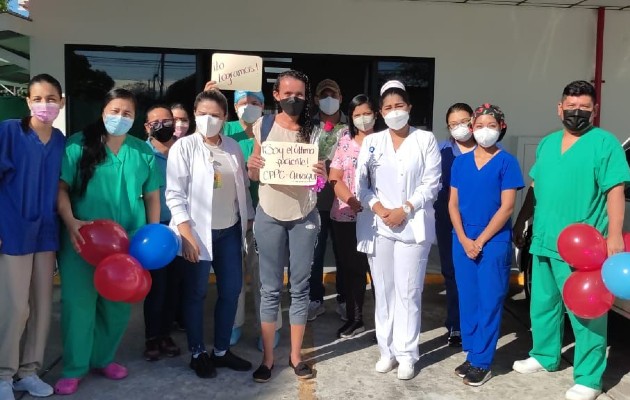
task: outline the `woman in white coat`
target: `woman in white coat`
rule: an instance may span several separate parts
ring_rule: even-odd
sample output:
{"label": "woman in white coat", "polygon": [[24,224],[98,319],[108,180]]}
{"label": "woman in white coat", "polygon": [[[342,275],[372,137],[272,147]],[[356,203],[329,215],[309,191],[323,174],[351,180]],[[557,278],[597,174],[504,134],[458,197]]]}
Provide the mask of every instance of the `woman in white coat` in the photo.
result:
{"label": "woman in white coat", "polygon": [[[193,134],[182,138],[175,142],[169,153],[167,171],[166,201],[172,215],[171,226],[181,238],[182,248],[177,261],[183,270],[183,313],[189,348],[192,354],[190,366],[200,378],[211,378],[216,376],[216,367],[226,367],[239,371],[248,371],[252,364],[233,354],[229,349],[230,337],[242,283],[242,250],[245,233],[254,216],[249,189],[249,182],[242,153],[236,141],[222,134],[222,128],[227,116],[228,103],[224,95],[216,90],[201,92],[193,103],[197,131]],[[208,285],[209,274],[211,266],[216,274],[218,297],[215,308],[214,335],[214,350],[210,356],[206,351],[203,334],[203,307]]]}
{"label": "woman in white coat", "polygon": [[376,335],[381,356],[375,367],[377,372],[387,373],[398,365],[398,379],[411,379],[414,375],[414,365],[419,360],[418,343],[420,331],[421,299],[428,256],[431,245],[435,240],[435,225],[433,203],[438,193],[441,170],[440,163],[441,157],[434,134],[411,127],[408,123],[411,106],[408,95],[403,84],[398,81],[389,81],[381,89],[381,111],[388,129],[372,134],[364,139],[357,163],[359,178],[357,182],[357,192],[364,211],[359,214],[357,222],[358,249],[368,254],[371,265],[376,297],[375,316]]}

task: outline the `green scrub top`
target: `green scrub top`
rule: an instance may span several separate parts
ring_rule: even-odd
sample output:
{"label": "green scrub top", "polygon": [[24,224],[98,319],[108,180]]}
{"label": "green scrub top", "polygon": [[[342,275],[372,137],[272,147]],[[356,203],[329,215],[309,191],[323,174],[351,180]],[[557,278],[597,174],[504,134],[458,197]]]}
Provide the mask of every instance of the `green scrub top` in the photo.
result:
{"label": "green scrub top", "polygon": [[[253,152],[255,139],[249,137],[242,127],[239,120],[224,123],[223,133],[226,136],[230,137],[238,142],[240,146],[246,163]],[[259,182],[250,181],[250,193],[254,208],[256,208],[259,200],[258,195]]]}
{"label": "green scrub top", "polygon": [[561,155],[561,146],[563,131],[554,132],[543,139],[537,148],[536,161],[530,172],[530,176],[534,182],[535,205],[532,243],[529,251],[535,255],[560,259],[557,248],[557,239],[562,230],[572,223],[585,223],[593,226],[603,234],[608,235],[607,193],[611,188],[630,181],[630,172],[623,149],[615,136],[599,128],[592,128],[576,141],[565,153]]}
{"label": "green scrub top", "polygon": [[154,154],[145,142],[128,134],[117,155],[113,154],[110,149],[106,146],[106,159],[96,167],[93,175],[88,184],[87,189],[82,197],[78,193],[80,188],[79,165],[82,154],[83,133],[76,133],[69,138],[62,163],[61,179],[70,186],[70,197],[75,218],[86,221],[98,219],[110,219],[122,225],[127,231],[130,237],[141,227],[147,223],[146,213],[143,195],[157,190],[164,185],[163,178],[158,169]]}

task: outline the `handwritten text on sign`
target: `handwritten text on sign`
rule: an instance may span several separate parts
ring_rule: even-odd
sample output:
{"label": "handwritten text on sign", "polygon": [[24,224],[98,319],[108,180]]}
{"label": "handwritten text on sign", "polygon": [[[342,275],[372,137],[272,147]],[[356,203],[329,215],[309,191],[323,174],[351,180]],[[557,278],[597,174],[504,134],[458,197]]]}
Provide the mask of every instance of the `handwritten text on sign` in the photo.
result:
{"label": "handwritten text on sign", "polygon": [[212,57],[211,80],[217,82],[217,89],[233,90],[260,91],[262,86],[263,66],[261,57],[240,55],[221,53],[214,53]]}
{"label": "handwritten text on sign", "polygon": [[277,184],[299,186],[306,186],[315,185],[317,176],[313,171],[313,166],[318,163],[317,149],[317,145],[311,144],[281,142],[265,141],[262,145],[261,150],[261,154],[265,161],[265,166],[260,172],[260,182],[267,184]]}

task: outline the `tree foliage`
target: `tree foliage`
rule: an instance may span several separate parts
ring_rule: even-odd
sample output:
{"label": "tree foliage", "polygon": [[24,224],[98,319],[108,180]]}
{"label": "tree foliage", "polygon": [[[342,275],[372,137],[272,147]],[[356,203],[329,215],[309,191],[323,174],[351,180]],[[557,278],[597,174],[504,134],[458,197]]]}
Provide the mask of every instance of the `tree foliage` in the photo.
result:
{"label": "tree foliage", "polygon": [[8,0],[0,0],[0,12],[4,12],[8,11]]}

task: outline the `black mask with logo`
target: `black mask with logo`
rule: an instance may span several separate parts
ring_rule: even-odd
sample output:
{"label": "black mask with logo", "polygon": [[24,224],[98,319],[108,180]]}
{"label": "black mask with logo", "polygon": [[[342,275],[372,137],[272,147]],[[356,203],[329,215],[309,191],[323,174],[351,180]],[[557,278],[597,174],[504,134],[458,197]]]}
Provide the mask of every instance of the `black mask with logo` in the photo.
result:
{"label": "black mask with logo", "polygon": [[577,133],[582,133],[589,129],[591,126],[590,120],[592,115],[592,111],[588,111],[577,109],[573,110],[563,110],[563,124],[569,131]]}
{"label": "black mask with logo", "polygon": [[166,143],[167,142],[172,138],[173,138],[174,132],[174,127],[172,126],[163,126],[157,129],[155,128],[151,128],[151,136],[155,138],[157,140],[162,143]]}
{"label": "black mask with logo", "polygon": [[305,100],[294,96],[283,99],[279,101],[280,106],[285,113],[291,116],[299,116],[302,112],[304,108],[305,104]]}

